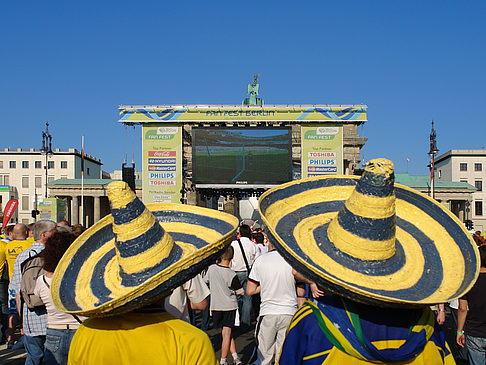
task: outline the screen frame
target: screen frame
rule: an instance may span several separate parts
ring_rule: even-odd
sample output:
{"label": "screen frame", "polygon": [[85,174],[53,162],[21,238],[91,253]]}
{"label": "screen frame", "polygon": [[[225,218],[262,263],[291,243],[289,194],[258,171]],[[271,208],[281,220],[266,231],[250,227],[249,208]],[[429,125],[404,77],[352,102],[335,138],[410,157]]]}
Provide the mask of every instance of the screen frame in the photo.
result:
{"label": "screen frame", "polygon": [[[243,127],[229,126],[193,126],[191,130],[192,169],[192,182],[198,186],[202,186],[215,185],[229,187],[237,187],[242,188],[244,187],[253,188],[257,186],[277,186],[283,183],[288,182],[293,180],[293,168],[292,159],[293,155],[292,144],[292,126],[283,126],[273,127],[269,126],[265,127],[257,126],[259,127],[247,126]],[[237,183],[225,182],[216,180],[212,181],[198,181],[195,168],[196,164],[195,151],[196,147],[195,140],[196,140],[195,135],[198,130],[242,130],[242,129],[261,130],[287,130],[289,134],[287,150],[289,151],[288,156],[288,180],[275,182],[270,182],[265,180],[255,181],[255,180]]]}

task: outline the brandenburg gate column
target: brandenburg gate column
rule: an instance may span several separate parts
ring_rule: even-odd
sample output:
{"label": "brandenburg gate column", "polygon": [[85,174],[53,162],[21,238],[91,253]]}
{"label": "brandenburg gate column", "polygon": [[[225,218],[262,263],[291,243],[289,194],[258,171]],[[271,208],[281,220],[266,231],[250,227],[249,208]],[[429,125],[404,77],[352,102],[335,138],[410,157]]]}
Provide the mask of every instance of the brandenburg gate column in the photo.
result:
{"label": "brandenburg gate column", "polygon": [[74,196],[72,197],[71,214],[71,223],[72,225],[80,223],[79,222],[79,211],[78,200],[78,196]]}
{"label": "brandenburg gate column", "polygon": [[101,203],[100,205],[101,199],[101,197],[99,196],[94,196],[94,223],[98,222],[100,219],[100,211]]}

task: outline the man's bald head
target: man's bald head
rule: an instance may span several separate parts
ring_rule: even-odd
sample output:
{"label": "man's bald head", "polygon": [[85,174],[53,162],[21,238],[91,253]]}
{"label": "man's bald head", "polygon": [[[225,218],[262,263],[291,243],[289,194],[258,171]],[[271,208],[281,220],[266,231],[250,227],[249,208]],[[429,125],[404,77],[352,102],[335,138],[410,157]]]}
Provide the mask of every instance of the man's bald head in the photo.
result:
{"label": "man's bald head", "polygon": [[16,240],[24,240],[27,238],[28,230],[28,229],[26,225],[22,223],[19,223],[15,225],[13,229],[13,238]]}

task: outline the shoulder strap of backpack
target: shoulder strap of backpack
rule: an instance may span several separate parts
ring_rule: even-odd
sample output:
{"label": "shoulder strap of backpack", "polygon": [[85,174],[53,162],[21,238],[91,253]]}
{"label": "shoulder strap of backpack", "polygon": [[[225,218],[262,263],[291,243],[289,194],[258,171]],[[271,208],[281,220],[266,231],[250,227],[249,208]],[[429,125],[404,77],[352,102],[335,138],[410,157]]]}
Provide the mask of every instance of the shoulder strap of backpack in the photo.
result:
{"label": "shoulder strap of backpack", "polygon": [[250,269],[246,256],[245,252],[243,248],[243,246],[240,240],[241,239],[237,239],[238,242],[240,247],[245,264],[245,265],[247,269],[248,274],[250,273]]}

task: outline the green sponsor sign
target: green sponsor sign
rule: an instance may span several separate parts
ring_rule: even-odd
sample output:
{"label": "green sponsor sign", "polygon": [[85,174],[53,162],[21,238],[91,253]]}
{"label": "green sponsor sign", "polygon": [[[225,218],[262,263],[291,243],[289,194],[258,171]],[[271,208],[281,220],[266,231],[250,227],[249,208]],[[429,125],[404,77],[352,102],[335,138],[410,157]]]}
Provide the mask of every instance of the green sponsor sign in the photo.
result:
{"label": "green sponsor sign", "polygon": [[180,203],[182,182],[182,127],[177,124],[151,124],[142,126],[143,142],[143,155],[142,186],[143,202],[146,204],[160,202]]}
{"label": "green sponsor sign", "polygon": [[42,201],[37,203],[37,210],[39,210],[39,214],[38,218],[39,220],[46,219],[51,220],[55,222],[58,222],[66,219],[66,201],[62,199],[52,198],[47,198]]}
{"label": "green sponsor sign", "polygon": [[341,124],[309,124],[301,126],[301,163],[302,169],[301,174],[302,178],[317,176],[328,175],[343,174],[343,129]]}

